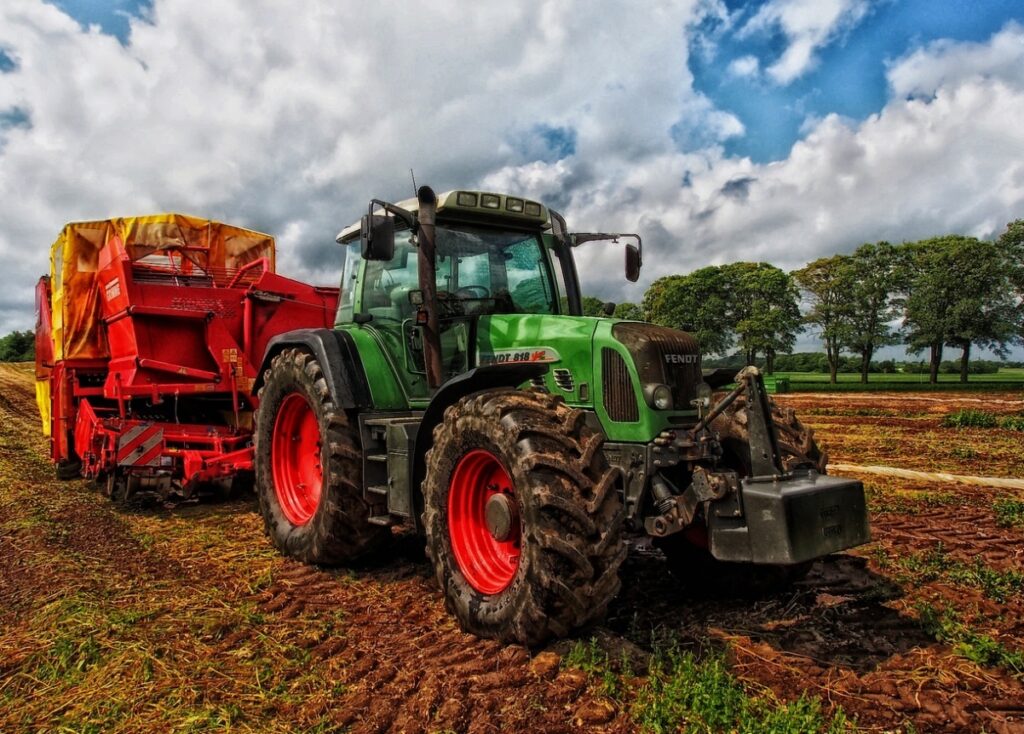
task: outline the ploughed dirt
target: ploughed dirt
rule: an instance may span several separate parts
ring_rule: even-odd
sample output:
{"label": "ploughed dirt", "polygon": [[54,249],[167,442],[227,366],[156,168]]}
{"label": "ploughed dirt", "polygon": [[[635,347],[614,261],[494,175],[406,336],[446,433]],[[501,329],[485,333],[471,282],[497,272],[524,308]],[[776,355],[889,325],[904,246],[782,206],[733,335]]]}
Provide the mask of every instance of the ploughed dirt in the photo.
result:
{"label": "ploughed dirt", "polygon": [[[423,557],[422,540],[402,535],[371,568],[330,570],[307,567],[279,556],[267,544],[253,498],[163,507],[115,508],[85,481],[56,483],[39,430],[29,366],[0,365],[0,731],[308,731],[397,732],[438,731],[624,732],[636,730],[632,692],[642,686],[651,647],[670,639],[698,651],[724,649],[732,671],[756,695],[793,701],[805,693],[846,712],[865,731],[1024,732],[1024,579],[1024,529],[1012,512],[1014,495],[983,488],[862,476],[869,488],[875,543],[819,562],[804,581],[784,592],[751,600],[686,588],[668,577],[659,554],[639,549],[624,566],[624,587],[604,626],[580,635],[633,664],[622,691],[611,697],[595,677],[566,664],[564,657],[575,641],[561,641],[541,651],[505,646],[463,634],[447,614]],[[942,429],[941,415],[959,407],[982,407],[1007,414],[1024,410],[1019,393],[989,396],[947,394],[914,400],[900,394],[783,397],[814,427],[836,461],[988,476],[1024,476],[1020,433],[998,429]]]}

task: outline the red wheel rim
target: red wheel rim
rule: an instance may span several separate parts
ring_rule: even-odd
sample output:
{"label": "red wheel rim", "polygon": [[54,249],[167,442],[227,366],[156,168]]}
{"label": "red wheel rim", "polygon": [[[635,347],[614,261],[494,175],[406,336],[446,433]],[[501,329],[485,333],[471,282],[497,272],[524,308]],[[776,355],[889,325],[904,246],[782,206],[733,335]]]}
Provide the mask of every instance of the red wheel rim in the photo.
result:
{"label": "red wheel rim", "polygon": [[271,461],[275,492],[283,513],[290,523],[297,526],[305,525],[312,517],[318,507],[322,490],[321,439],[317,417],[307,399],[299,393],[289,393],[282,402],[277,414],[273,431]]}
{"label": "red wheel rim", "polygon": [[[474,449],[460,458],[451,476],[448,497],[448,529],[453,555],[466,581],[478,592],[490,595],[500,593],[511,585],[519,565],[522,531],[512,481],[508,472],[495,455],[486,450]],[[487,505],[498,494],[508,499],[497,502],[506,508],[507,531],[496,537],[487,520]]]}

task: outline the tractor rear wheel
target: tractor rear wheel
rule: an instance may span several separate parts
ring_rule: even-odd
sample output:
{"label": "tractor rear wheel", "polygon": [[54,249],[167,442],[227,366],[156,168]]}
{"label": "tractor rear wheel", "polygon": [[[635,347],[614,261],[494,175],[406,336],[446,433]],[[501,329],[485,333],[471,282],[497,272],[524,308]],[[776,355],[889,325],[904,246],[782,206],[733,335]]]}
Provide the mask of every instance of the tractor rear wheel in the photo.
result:
{"label": "tractor rear wheel", "polygon": [[353,561],[375,550],[390,533],[384,528],[368,522],[372,509],[362,496],[362,466],[359,433],[344,411],[334,406],[321,366],[312,355],[297,349],[287,349],[275,357],[265,375],[255,427],[255,457],[256,491],[267,534],[281,552],[305,562],[329,565]]}
{"label": "tractor rear wheel", "polygon": [[618,488],[619,471],[609,468],[602,451],[603,437],[585,425],[583,412],[567,407],[559,396],[504,388],[468,396],[447,409],[442,423],[434,430],[433,445],[427,456],[427,476],[424,485],[427,550],[449,609],[467,631],[485,637],[532,646],[601,618],[620,587],[618,571],[627,551],[622,534],[623,510]]}

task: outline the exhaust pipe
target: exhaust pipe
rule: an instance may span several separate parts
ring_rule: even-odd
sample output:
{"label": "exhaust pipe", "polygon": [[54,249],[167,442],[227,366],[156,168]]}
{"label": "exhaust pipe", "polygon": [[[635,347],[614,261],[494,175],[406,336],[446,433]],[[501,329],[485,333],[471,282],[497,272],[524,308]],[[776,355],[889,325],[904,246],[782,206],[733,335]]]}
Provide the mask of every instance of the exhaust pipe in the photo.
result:
{"label": "exhaust pipe", "polygon": [[435,229],[437,197],[429,186],[422,186],[417,190],[418,208],[418,275],[419,285],[423,298],[423,308],[426,313],[426,323],[422,324],[425,368],[428,387],[434,389],[440,386],[442,374],[441,350],[437,310]]}

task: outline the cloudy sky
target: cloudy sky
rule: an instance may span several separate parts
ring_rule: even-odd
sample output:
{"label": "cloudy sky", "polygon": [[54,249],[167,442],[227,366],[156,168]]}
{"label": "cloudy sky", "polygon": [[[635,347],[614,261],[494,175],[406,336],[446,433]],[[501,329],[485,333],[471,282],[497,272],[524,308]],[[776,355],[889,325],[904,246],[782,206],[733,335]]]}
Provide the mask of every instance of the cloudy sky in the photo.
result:
{"label": "cloudy sky", "polygon": [[645,271],[639,285],[621,279],[621,252],[592,245],[580,267],[588,292],[618,300],[639,300],[647,283],[661,275],[739,259],[767,260],[787,269],[877,239],[900,241],[953,232],[993,238],[1024,211],[1024,4],[1016,1],[898,0],[635,0],[520,0],[516,3],[394,2],[235,0],[2,0],[0,14],[0,333],[32,325],[32,285],[46,269],[48,247],[66,221],[177,210],[268,231],[279,238],[281,272],[327,284],[336,281],[339,259],[333,235],[359,215],[370,197],[398,199],[411,195],[410,169],[438,190],[475,187],[523,193],[561,209],[574,229],[640,231],[645,237]]}

